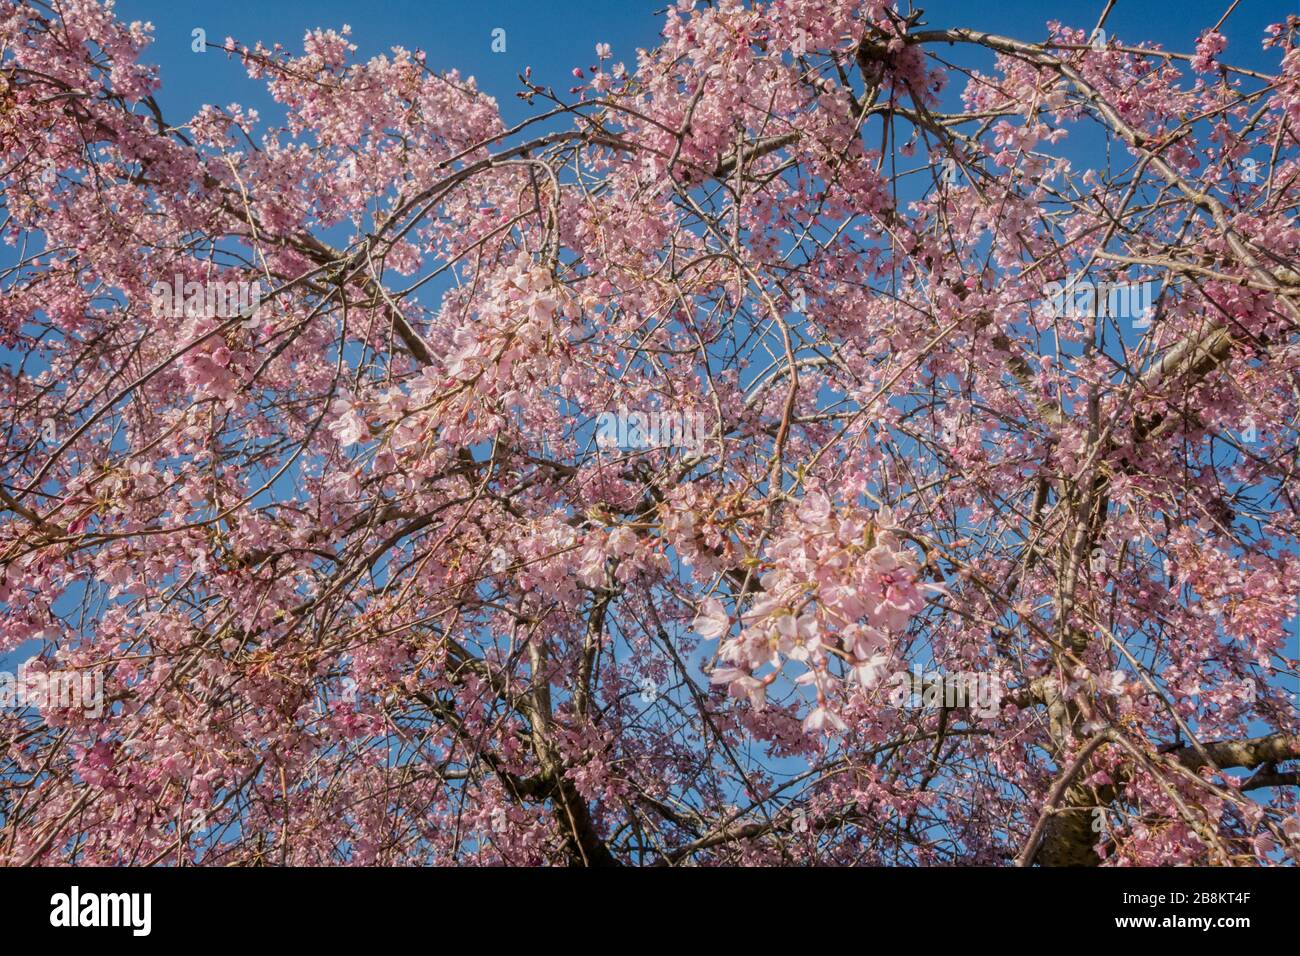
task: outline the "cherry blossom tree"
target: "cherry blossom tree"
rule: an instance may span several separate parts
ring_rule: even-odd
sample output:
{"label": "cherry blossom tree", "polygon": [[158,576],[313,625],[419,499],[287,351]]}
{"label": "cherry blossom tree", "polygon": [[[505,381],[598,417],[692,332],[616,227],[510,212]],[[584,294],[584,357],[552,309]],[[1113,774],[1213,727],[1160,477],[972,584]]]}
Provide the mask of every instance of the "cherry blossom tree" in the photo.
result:
{"label": "cherry blossom tree", "polygon": [[[1026,25],[1031,41],[933,22],[883,0],[682,1],[664,14],[661,45],[618,64],[605,44],[564,83],[520,72],[528,119],[511,127],[474,81],[402,48],[361,61],[346,29],[309,32],[300,51],[231,39],[217,45],[284,109],[283,126],[235,104],[178,121],[159,106],[148,24],[119,22],[109,3],[0,1],[0,156],[4,203],[0,653],[22,652],[38,673],[98,674],[99,709],[57,700],[0,711],[0,862],[7,864],[1276,864],[1300,856],[1294,617],[1300,592],[1297,419],[1300,409],[1300,19],[1286,19],[1261,38],[1273,70],[1234,68],[1221,22],[1188,53],[1104,32],[1106,23]],[[638,440],[652,414],[703,422],[695,443]],[[959,48],[983,59],[978,71],[949,62]],[[600,415],[620,426],[598,441]]]}

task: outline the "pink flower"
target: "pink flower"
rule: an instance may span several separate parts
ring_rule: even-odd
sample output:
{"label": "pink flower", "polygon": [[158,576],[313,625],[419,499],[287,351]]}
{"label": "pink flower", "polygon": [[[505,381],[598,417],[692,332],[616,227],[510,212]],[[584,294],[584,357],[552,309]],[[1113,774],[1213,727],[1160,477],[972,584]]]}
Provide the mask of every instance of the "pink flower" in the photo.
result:
{"label": "pink flower", "polygon": [[1193,69],[1199,72],[1210,72],[1217,68],[1217,55],[1227,47],[1227,38],[1222,34],[1217,32],[1209,31],[1202,36],[1196,45],[1196,54],[1192,60]]}
{"label": "pink flower", "polygon": [[831,511],[830,501],[825,495],[818,492],[807,495],[802,501],[798,510],[799,519],[811,525],[819,525],[823,523],[829,518]]}
{"label": "pink flower", "polygon": [[346,446],[369,440],[370,434],[365,421],[356,408],[340,400],[332,406],[332,411],[337,417],[327,426],[330,432],[334,434],[339,443]]}
{"label": "pink flower", "polygon": [[814,733],[823,730],[827,724],[839,732],[845,732],[849,729],[847,724],[837,713],[822,706],[818,706],[808,714],[802,723],[802,727],[805,732]]}
{"label": "pink flower", "polygon": [[693,625],[694,630],[706,639],[717,639],[728,632],[731,624],[730,619],[720,601],[710,597],[705,600],[701,611],[697,616]]}

